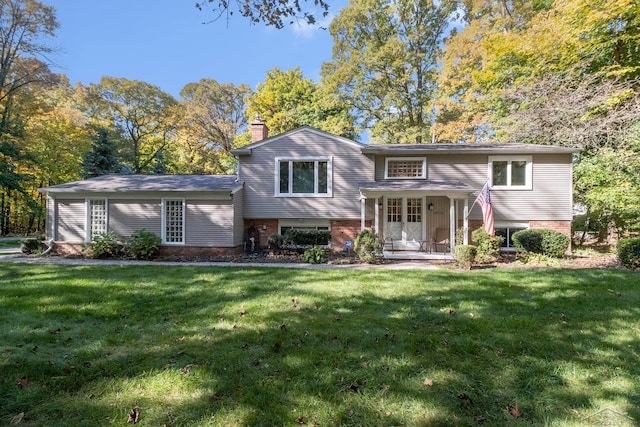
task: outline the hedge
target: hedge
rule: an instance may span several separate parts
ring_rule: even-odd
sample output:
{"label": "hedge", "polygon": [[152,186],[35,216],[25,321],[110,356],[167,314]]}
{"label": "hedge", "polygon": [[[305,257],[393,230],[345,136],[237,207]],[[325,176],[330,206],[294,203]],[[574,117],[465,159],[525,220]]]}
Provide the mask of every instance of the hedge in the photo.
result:
{"label": "hedge", "polygon": [[569,237],[562,233],[553,230],[545,229],[529,229],[527,230],[521,230],[513,234],[513,239],[516,250],[524,251],[528,252],[541,254],[555,258],[560,258],[564,257],[569,247],[570,241]]}
{"label": "hedge", "polygon": [[640,268],[640,238],[628,238],[619,240],[617,244],[617,252],[620,263],[624,266],[628,268],[635,269]]}

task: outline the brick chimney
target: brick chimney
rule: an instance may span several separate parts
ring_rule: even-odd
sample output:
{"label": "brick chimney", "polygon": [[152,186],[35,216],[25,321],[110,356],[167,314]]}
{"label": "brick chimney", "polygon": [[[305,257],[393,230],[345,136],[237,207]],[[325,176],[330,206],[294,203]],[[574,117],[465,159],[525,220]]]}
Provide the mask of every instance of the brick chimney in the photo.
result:
{"label": "brick chimney", "polygon": [[261,141],[268,138],[268,129],[266,125],[266,121],[262,119],[258,114],[255,118],[250,124],[251,130],[251,142],[253,143]]}

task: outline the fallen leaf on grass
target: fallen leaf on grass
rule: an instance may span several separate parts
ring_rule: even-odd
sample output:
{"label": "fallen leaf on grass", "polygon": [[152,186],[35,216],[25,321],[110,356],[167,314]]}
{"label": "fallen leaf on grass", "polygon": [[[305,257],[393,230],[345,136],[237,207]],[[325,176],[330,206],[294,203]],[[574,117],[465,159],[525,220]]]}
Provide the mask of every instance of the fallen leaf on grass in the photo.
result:
{"label": "fallen leaf on grass", "polygon": [[19,387],[23,389],[27,387],[28,385],[28,378],[25,376],[24,376],[19,379],[17,384],[18,386]]}
{"label": "fallen leaf on grass", "polygon": [[449,313],[451,316],[455,316],[456,315],[456,311],[452,309],[450,311],[449,309]]}
{"label": "fallen leaf on grass", "polygon": [[20,423],[24,417],[24,412],[21,412],[12,418],[10,422],[10,425],[16,425]]}
{"label": "fallen leaf on grass", "polygon": [[519,418],[521,415],[517,404],[513,405],[515,404],[508,403],[507,408],[510,414],[515,418]]}
{"label": "fallen leaf on grass", "polygon": [[473,402],[469,395],[465,393],[462,393],[457,396],[459,400],[460,400],[463,402],[473,404]]}
{"label": "fallen leaf on grass", "polygon": [[482,424],[487,419],[483,416],[476,416],[474,419],[477,424]]}
{"label": "fallen leaf on grass", "polygon": [[301,424],[305,424],[306,422],[306,421],[305,417],[301,416],[300,416],[295,419],[295,421],[296,423]]}
{"label": "fallen leaf on grass", "polygon": [[424,385],[428,386],[432,386],[433,384],[433,380],[429,378],[426,378],[423,383]]}
{"label": "fallen leaf on grass", "polygon": [[140,419],[140,410],[138,407],[134,407],[131,412],[131,413],[128,414],[128,418],[127,423],[134,424],[138,423]]}

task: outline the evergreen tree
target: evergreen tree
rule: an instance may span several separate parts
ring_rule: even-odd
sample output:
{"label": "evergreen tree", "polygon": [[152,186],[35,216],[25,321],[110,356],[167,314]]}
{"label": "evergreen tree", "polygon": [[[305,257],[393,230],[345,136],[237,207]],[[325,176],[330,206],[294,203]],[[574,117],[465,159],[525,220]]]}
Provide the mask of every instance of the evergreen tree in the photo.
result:
{"label": "evergreen tree", "polygon": [[107,131],[99,128],[96,140],[92,144],[92,148],[90,152],[85,153],[82,165],[83,169],[82,175],[84,179],[114,173],[118,173],[123,170],[115,153],[115,146],[108,136]]}

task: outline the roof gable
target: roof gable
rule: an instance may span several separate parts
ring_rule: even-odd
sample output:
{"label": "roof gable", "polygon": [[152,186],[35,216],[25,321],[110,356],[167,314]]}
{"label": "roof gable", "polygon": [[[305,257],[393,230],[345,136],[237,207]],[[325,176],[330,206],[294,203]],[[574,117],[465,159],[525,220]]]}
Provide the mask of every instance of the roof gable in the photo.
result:
{"label": "roof gable", "polygon": [[361,148],[364,145],[360,143],[347,138],[335,135],[310,126],[303,126],[293,130],[279,134],[257,142],[232,150],[231,153],[235,155],[250,155],[253,149],[255,149],[267,144],[275,143],[282,139],[284,139],[297,134],[304,133],[309,133],[321,136],[321,137],[348,144]]}

